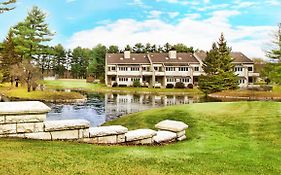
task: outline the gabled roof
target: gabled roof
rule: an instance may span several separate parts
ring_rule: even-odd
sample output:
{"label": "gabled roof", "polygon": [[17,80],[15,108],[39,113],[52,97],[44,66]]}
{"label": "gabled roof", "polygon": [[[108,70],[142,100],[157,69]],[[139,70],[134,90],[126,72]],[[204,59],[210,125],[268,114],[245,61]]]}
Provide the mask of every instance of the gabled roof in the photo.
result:
{"label": "gabled roof", "polygon": [[[254,62],[242,53],[240,52],[231,52],[231,56],[234,60],[233,59],[233,63],[252,63]],[[206,58],[207,54],[207,53],[203,51],[200,51],[195,53],[196,57],[202,61]]]}
{"label": "gabled roof", "polygon": [[125,54],[107,54],[106,57],[107,64],[150,64],[150,62],[146,54],[134,54],[132,52],[130,58],[126,58],[125,60],[124,55]]}
{"label": "gabled roof", "polygon": [[179,64],[198,63],[200,62],[194,57],[195,56],[191,53],[177,53],[177,58],[173,59],[169,58],[169,54],[167,53],[150,53],[149,55],[152,62],[153,63],[163,63],[174,64],[172,63]]}
{"label": "gabled roof", "polygon": [[[199,62],[194,56],[192,53],[177,53],[177,58],[173,59],[169,58],[169,54],[167,53],[155,53],[143,54],[145,53],[138,54],[132,53],[130,54],[130,58],[124,58],[124,54],[120,53],[121,54],[106,54],[106,58],[107,64],[150,64],[150,59],[152,63],[169,64],[184,64],[195,63],[199,63]],[[148,57],[149,55],[149,59]]]}

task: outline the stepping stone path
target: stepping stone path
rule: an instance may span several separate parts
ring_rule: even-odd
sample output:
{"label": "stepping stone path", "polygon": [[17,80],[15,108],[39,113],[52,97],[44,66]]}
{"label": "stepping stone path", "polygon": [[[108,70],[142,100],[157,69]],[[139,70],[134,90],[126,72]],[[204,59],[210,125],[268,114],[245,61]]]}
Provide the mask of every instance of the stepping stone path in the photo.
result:
{"label": "stepping stone path", "polygon": [[188,127],[188,125],[184,123],[179,121],[169,120],[166,120],[162,121],[155,125],[155,128],[159,129],[161,131],[168,131],[176,133],[177,137],[177,140],[180,141],[185,140],[186,138],[186,131],[185,131]]}
{"label": "stepping stone path", "polygon": [[157,132],[150,129],[140,129],[129,131],[126,127],[118,125],[95,127],[90,127],[90,121],[80,119],[74,120],[68,120],[46,121],[46,115],[51,109],[43,103],[34,101],[36,102],[0,102],[0,138],[6,138],[10,137],[41,140],[76,140],[84,143],[97,144],[137,144],[144,145],[149,144],[170,143],[176,141],[181,141],[186,139],[186,130],[189,126],[184,123],[179,121],[167,120],[162,121],[155,125],[158,130]]}
{"label": "stepping stone path", "polygon": [[156,134],[156,131],[149,129],[138,129],[136,130],[129,131],[125,134],[125,138],[126,142],[133,144],[152,144],[153,142],[153,136],[157,135]]}

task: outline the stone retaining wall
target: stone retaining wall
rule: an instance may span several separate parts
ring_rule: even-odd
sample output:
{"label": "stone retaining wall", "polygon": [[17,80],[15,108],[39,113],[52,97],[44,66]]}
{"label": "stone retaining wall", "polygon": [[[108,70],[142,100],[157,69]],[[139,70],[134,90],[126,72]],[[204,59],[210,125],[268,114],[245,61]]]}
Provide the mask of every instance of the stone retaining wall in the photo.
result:
{"label": "stone retaining wall", "polygon": [[11,137],[40,140],[75,140],[86,143],[95,144],[151,144],[168,143],[176,141],[181,141],[186,139],[186,129],[189,127],[185,123],[177,121],[166,120],[154,125],[159,131],[155,131],[150,129],[140,129],[129,131],[126,127],[118,125],[112,126],[90,127],[90,122],[85,120],[77,119],[79,120],[68,120],[46,121],[46,115],[51,109],[41,102],[0,102],[0,138],[7,138]]}

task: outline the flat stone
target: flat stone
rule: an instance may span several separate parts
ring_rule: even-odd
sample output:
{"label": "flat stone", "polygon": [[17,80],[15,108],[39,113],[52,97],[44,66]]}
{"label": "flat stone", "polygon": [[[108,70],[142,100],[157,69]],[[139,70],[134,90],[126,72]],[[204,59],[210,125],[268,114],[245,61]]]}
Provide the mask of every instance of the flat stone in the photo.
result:
{"label": "flat stone", "polygon": [[140,140],[129,142],[128,141],[129,144],[144,145],[153,144],[153,138],[148,138]]}
{"label": "flat stone", "polygon": [[5,117],[4,116],[0,116],[0,124],[3,124],[5,121]]}
{"label": "flat stone", "polygon": [[89,138],[89,129],[80,129],[79,132],[79,138]]}
{"label": "flat stone", "polygon": [[179,141],[182,141],[186,139],[187,137],[184,135],[176,139]]}
{"label": "flat stone", "polygon": [[52,140],[74,140],[79,139],[79,130],[65,130],[63,131],[56,131],[50,132]]}
{"label": "flat stone", "polygon": [[185,130],[188,128],[188,125],[180,121],[167,120],[163,120],[165,121],[162,121],[155,125],[156,128],[161,130],[165,130],[169,131],[178,132]]}
{"label": "flat stone", "polygon": [[46,114],[34,114],[30,115],[6,115],[5,118],[5,123],[28,123],[43,122],[46,118]]}
{"label": "flat stone", "polygon": [[16,134],[17,132],[16,131],[17,127],[16,129],[16,124],[2,124],[4,125],[0,125],[0,135],[11,134]]}
{"label": "flat stone", "polygon": [[19,123],[21,124],[17,124],[17,133],[28,133],[39,132],[43,132],[43,123]]}
{"label": "flat stone", "polygon": [[25,102],[0,102],[0,115],[10,115],[29,114],[42,114],[47,113],[52,110],[48,106],[41,102],[37,101],[27,101]]}
{"label": "flat stone", "polygon": [[136,141],[137,140],[141,140],[149,138],[151,138],[156,135],[156,131],[149,129],[139,129],[135,130],[129,131],[125,134],[126,142]]}
{"label": "flat stone", "polygon": [[154,142],[158,143],[167,142],[171,142],[176,140],[177,138],[177,134],[173,132],[167,131],[158,131],[156,135],[156,136],[153,137]]}
{"label": "flat stone", "polygon": [[117,142],[117,136],[116,135],[113,135],[109,136],[104,136],[98,137],[98,144],[116,144]]}
{"label": "flat stone", "polygon": [[94,138],[83,138],[78,140],[81,142],[92,144],[98,144],[98,138],[96,137]]}
{"label": "flat stone", "polygon": [[36,133],[31,133],[23,134],[26,136],[24,137],[28,139],[41,140],[52,140],[51,134],[48,132],[40,132]]}
{"label": "flat stone", "polygon": [[89,128],[90,124],[90,122],[86,120],[80,119],[76,119],[78,120],[63,120],[49,121],[45,121],[44,124],[44,131],[58,131],[67,130],[80,129],[84,129]]}
{"label": "flat stone", "polygon": [[112,126],[105,126],[97,127],[93,127],[89,129],[90,137],[96,137],[112,135],[116,135],[123,134],[129,131],[128,130],[126,127],[125,127],[118,125],[114,125]]}
{"label": "flat stone", "polygon": [[25,135],[23,134],[10,134],[5,136],[8,138],[25,138]]}
{"label": "flat stone", "polygon": [[126,141],[125,138],[125,134],[119,134],[121,135],[117,135],[117,143],[124,143]]}
{"label": "flat stone", "polygon": [[178,138],[185,135],[186,133],[186,131],[184,130],[176,133]]}

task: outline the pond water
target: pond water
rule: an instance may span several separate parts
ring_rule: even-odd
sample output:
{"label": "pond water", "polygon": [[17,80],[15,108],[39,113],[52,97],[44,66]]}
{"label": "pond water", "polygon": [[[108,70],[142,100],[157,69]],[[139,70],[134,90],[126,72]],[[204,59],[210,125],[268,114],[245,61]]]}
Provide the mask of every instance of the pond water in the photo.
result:
{"label": "pond water", "polygon": [[193,97],[185,95],[145,95],[123,94],[104,94],[92,93],[87,95],[87,101],[83,103],[65,104],[58,104],[52,103],[47,105],[51,107],[52,111],[48,115],[47,120],[75,119],[85,119],[91,122],[91,126],[99,126],[107,121],[109,121],[120,117],[126,114],[128,114],[155,108],[173,105],[186,104],[196,103],[206,101],[198,97]]}

